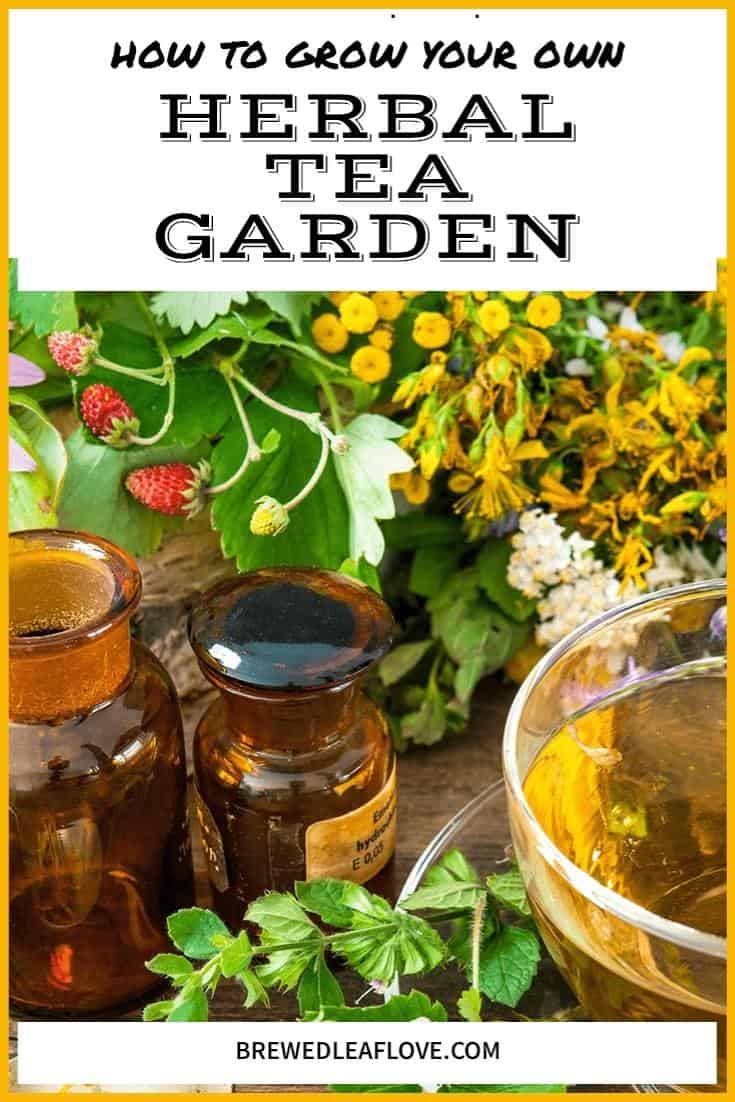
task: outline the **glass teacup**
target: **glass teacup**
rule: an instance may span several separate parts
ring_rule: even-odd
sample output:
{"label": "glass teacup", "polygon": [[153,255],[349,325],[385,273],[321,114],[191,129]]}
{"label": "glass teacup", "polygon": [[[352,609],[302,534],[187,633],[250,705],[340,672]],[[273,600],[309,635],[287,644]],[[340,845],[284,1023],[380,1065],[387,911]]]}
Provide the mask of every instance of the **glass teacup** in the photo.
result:
{"label": "glass teacup", "polygon": [[503,756],[513,842],[536,919],[550,954],[591,1017],[597,1020],[715,1020],[718,1024],[718,1089],[724,1089],[726,976],[725,907],[725,855],[726,583],[713,580],[651,594],[591,621],[548,652],[520,688],[507,720]]}

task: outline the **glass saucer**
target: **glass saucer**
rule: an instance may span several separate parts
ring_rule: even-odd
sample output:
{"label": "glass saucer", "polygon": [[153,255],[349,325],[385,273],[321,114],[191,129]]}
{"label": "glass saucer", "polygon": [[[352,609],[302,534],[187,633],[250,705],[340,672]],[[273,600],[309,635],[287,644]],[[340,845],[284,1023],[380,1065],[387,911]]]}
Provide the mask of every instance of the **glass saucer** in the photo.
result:
{"label": "glass saucer", "polygon": [[[401,889],[399,903],[417,890],[428,872],[448,850],[459,848],[483,877],[507,868],[512,848],[508,823],[505,787],[501,779],[483,790],[454,815],[434,837],[414,864]],[[517,1020],[517,1014],[534,1019],[565,1019],[584,1020],[584,1012],[549,956],[544,952],[535,981],[514,1012],[497,1004],[492,1008],[499,1020]],[[420,978],[420,987],[427,995],[441,1000],[448,1010],[451,1020],[460,1020],[459,1015],[451,1011],[458,997],[467,986],[467,979],[455,966]],[[589,1087],[582,1085],[568,1086],[568,1092],[612,1093],[616,1092],[665,1093],[672,1091],[671,1087],[640,1084],[634,1086],[617,1084]],[[386,998],[400,992],[397,981],[386,994]]]}

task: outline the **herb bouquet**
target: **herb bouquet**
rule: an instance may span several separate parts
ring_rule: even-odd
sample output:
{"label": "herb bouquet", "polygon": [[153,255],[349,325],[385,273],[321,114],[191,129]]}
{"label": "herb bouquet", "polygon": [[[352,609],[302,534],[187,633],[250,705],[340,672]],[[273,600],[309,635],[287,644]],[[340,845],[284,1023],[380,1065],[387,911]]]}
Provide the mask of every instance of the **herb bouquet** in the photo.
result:
{"label": "herb bouquet", "polygon": [[[222,554],[242,571],[270,564],[309,564],[344,570],[385,591],[402,625],[400,643],[382,664],[380,679],[398,745],[431,744],[465,724],[473,691],[481,677],[500,668],[519,680],[544,650],[590,616],[642,590],[722,573],[725,505],[725,267],[720,268],[716,292],[695,294],[473,292],[275,293],[31,293],[18,291],[15,267],[11,266],[11,527],[63,524],[108,536],[138,556],[151,555],[197,515],[217,533]],[[63,442],[58,434],[55,407],[73,402],[79,427]]]}

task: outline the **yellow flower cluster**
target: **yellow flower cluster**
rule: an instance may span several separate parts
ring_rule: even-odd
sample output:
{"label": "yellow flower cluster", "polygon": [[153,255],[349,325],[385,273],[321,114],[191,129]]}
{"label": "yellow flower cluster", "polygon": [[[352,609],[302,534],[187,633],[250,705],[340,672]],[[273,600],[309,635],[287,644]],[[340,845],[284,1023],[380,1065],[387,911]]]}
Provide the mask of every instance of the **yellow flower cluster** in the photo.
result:
{"label": "yellow flower cluster", "polygon": [[412,292],[377,291],[369,294],[358,292],[333,292],[328,296],[337,311],[321,313],[312,323],[312,336],[317,349],[334,356],[346,350],[353,337],[368,337],[367,342],[352,349],[349,362],[352,374],[366,383],[378,383],[386,379],[391,371],[391,350],[394,337],[393,323],[400,317]]}
{"label": "yellow flower cluster", "polygon": [[[725,511],[724,329],[721,318],[725,292],[722,273],[717,292],[681,303],[682,336],[656,324],[657,296],[595,296],[595,292],[449,292],[412,302],[416,292],[332,295],[346,334],[369,334],[367,343],[352,352],[351,371],[369,383],[385,379],[392,370],[387,341],[394,341],[393,321],[407,311],[399,342],[394,344],[394,411],[410,417],[402,444],[416,458],[417,469],[393,481],[411,503],[424,504],[432,491],[434,478],[443,470],[457,510],[467,518],[470,534],[479,534],[485,525],[530,504],[543,504],[560,515],[563,523],[594,539],[621,578],[642,585],[656,545],[686,532],[700,538]],[[415,364],[417,346],[427,354],[423,366],[406,374],[400,359],[409,354]],[[706,339],[685,341],[688,329]],[[677,352],[672,352],[671,336],[678,337]]]}

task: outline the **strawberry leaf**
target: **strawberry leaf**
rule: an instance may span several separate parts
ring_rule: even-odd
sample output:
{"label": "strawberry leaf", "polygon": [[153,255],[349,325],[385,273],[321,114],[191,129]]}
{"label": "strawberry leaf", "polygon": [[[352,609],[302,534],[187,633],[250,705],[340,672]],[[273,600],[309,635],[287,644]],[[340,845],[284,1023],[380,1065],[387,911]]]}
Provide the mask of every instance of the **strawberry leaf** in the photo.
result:
{"label": "strawberry leaf", "polygon": [[228,313],[233,302],[247,304],[249,296],[247,292],[202,292],[164,291],[154,295],[151,301],[151,308],[155,316],[159,319],[165,318],[175,328],[180,329],[182,333],[187,334],[197,325],[203,328],[207,326],[219,315],[224,315]]}
{"label": "strawberry leaf", "polygon": [[18,290],[18,266],[16,260],[11,260],[9,274],[9,316],[24,328],[32,328],[38,336],[44,336],[56,330],[74,330],[79,326],[74,293],[70,291],[54,291],[50,292],[22,291]]}
{"label": "strawberry leaf", "polygon": [[[332,457],[315,489],[289,515],[289,526],[278,536],[254,536],[248,528],[257,499],[268,495],[284,503],[298,493],[308,481],[318,462],[321,446],[319,438],[300,422],[273,410],[258,401],[250,401],[246,407],[256,440],[266,440],[270,429],[276,430],[280,437],[278,448],[250,466],[240,480],[229,490],[215,496],[212,511],[213,525],[221,534],[221,543],[224,556],[236,558],[238,568],[243,571],[270,565],[309,565],[337,569],[346,557],[348,546],[348,521],[346,504],[337,479]],[[241,425],[233,420],[227,426],[212,455],[215,483],[222,482],[237,470],[244,456],[245,443]],[[275,399],[303,411],[315,411],[317,407],[314,389],[291,375],[271,393]]]}

